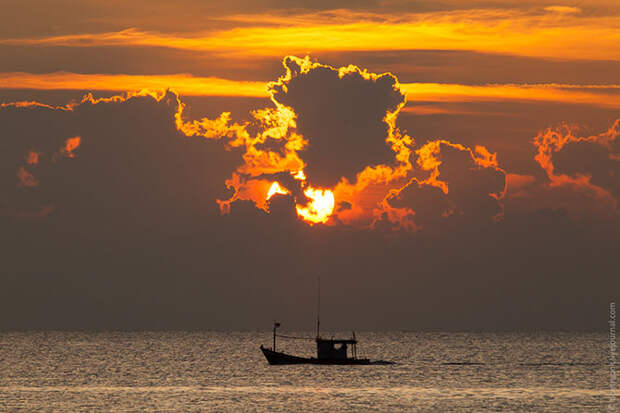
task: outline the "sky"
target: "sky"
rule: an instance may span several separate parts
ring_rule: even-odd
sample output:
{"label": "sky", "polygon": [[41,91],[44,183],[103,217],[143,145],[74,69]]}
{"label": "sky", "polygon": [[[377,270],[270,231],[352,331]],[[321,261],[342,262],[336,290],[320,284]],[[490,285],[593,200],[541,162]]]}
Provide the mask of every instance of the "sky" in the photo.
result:
{"label": "sky", "polygon": [[607,310],[620,291],[620,4],[614,0],[576,2],[483,0],[410,1],[206,1],[192,0],[80,1],[4,0],[0,22],[0,329],[76,329],[99,330],[171,329],[264,330],[277,318],[287,330],[312,330],[316,314],[317,278],[321,279],[321,325],[327,330],[606,330]]}

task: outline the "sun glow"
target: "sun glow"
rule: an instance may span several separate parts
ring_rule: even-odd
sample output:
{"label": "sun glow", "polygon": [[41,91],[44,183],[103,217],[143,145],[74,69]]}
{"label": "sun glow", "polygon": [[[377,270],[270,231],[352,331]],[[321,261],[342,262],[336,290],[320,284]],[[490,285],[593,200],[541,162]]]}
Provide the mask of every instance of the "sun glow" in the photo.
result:
{"label": "sun glow", "polygon": [[268,200],[274,196],[276,194],[286,195],[290,193],[286,188],[282,188],[279,184],[278,182],[273,182],[267,194],[267,198],[266,199]]}
{"label": "sun glow", "polygon": [[[326,223],[333,212],[335,204],[334,196],[332,191],[328,189],[316,189],[309,186],[304,192],[305,196],[310,199],[305,206],[297,203],[296,209],[299,216],[307,222],[311,224],[322,223]],[[267,193],[266,202],[276,194],[287,195],[292,194],[288,189],[283,187],[276,181],[271,184]],[[294,175],[295,179],[305,181],[305,175],[301,170]],[[302,185],[307,184],[303,181]]]}
{"label": "sun glow", "polygon": [[[311,224],[322,223],[326,223],[333,212],[335,204],[334,196],[332,191],[328,189],[317,189],[309,187],[303,192],[309,200],[306,205],[296,204],[296,209],[299,216],[307,222]],[[276,181],[271,184],[267,193],[266,202],[276,194],[287,195],[292,194],[288,189],[283,187]],[[300,176],[303,175],[303,171],[299,171],[294,177],[301,180]],[[303,179],[305,182],[305,174]]]}
{"label": "sun glow", "polygon": [[328,189],[323,190],[321,189],[315,189],[310,187],[303,192],[311,201],[305,206],[296,205],[298,215],[299,215],[305,220],[312,223],[326,223],[334,209],[335,202],[333,192]]}

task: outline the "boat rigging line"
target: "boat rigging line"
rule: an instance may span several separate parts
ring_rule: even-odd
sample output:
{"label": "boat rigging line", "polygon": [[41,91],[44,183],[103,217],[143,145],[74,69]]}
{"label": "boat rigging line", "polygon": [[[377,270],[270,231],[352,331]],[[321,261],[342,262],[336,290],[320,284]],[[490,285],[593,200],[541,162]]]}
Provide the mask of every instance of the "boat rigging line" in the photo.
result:
{"label": "boat rigging line", "polygon": [[286,335],[276,334],[276,337],[283,338],[291,339],[306,340],[315,340],[315,338],[309,337],[291,336]]}

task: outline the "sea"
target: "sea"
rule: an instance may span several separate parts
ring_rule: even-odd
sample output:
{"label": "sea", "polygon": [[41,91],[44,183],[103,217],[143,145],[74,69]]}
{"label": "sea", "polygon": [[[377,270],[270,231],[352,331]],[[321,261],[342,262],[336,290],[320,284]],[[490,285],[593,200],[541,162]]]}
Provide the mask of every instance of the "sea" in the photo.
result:
{"label": "sea", "polygon": [[[395,361],[395,365],[345,366],[321,366],[313,365],[269,366],[259,348],[260,344],[272,346],[271,331],[253,332],[167,331],[154,332],[4,332],[0,333],[0,412],[91,412],[366,412],[614,412],[610,364],[610,339],[607,333],[546,332],[511,333],[357,332],[358,357]],[[315,343],[311,340],[280,340],[276,343],[279,350],[306,356],[315,355]],[[286,332],[292,336],[312,338],[311,332]],[[351,332],[333,332],[322,336],[350,337]]]}

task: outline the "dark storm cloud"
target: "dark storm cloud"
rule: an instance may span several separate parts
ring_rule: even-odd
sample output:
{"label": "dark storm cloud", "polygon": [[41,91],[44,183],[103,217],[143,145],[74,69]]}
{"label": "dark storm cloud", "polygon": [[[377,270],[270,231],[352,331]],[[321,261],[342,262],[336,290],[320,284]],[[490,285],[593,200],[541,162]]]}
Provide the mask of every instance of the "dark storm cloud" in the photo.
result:
{"label": "dark storm cloud", "polygon": [[389,74],[384,74],[374,78],[367,77],[356,68],[341,75],[337,69],[324,66],[315,67],[304,73],[296,61],[288,59],[283,63],[292,73],[292,78],[285,82],[283,86],[275,85],[274,99],[293,108],[297,116],[297,127],[300,133],[309,140],[309,145],[299,154],[307,164],[307,174],[314,185],[332,187],[344,177],[354,183],[358,173],[368,166],[394,163],[394,152],[386,141],[388,134],[388,124],[384,118],[388,112],[394,112],[406,100],[404,95],[396,86],[396,78]]}

